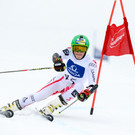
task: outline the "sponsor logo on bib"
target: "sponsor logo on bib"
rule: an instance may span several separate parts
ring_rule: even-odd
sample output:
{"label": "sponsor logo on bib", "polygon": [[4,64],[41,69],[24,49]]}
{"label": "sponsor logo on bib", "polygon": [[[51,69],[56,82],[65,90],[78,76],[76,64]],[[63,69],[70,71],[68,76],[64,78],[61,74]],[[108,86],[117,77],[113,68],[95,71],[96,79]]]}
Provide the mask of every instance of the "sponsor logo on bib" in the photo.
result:
{"label": "sponsor logo on bib", "polygon": [[73,61],[69,59],[67,63],[67,71],[73,76],[78,78],[82,78],[84,74],[85,70],[85,68],[79,65],[74,63]]}

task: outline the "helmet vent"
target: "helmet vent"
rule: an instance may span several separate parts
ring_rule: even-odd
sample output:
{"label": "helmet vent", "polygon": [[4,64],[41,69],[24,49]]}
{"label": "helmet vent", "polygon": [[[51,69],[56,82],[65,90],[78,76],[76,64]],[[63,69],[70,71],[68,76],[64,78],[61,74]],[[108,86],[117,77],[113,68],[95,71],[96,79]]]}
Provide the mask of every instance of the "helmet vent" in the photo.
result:
{"label": "helmet vent", "polygon": [[82,36],[80,36],[80,39],[84,37]]}

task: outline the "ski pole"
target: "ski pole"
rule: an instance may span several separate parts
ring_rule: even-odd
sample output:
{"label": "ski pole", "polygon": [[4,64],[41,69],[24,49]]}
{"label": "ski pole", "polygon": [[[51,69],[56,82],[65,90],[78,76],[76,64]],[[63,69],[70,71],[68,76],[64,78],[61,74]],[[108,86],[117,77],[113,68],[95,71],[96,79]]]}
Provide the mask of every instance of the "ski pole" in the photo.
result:
{"label": "ski pole", "polygon": [[29,69],[18,70],[8,71],[4,71],[0,72],[0,74],[7,73],[22,72],[27,71],[31,71],[42,70],[49,69],[53,69],[53,67],[45,67],[41,68],[37,68]]}
{"label": "ski pole", "polygon": [[68,108],[76,102],[79,100],[77,99],[69,105],[67,107],[57,113],[61,114],[61,112],[62,112]]}

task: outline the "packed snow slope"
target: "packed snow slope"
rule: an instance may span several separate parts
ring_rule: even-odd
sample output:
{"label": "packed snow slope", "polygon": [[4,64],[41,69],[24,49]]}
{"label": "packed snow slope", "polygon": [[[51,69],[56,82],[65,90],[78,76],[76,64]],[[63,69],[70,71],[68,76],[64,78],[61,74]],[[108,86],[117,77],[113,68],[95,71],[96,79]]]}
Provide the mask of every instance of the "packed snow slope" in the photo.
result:
{"label": "packed snow slope", "polygon": [[[56,0],[25,0],[21,1],[1,0],[0,5],[0,71],[36,68],[45,67],[53,67],[52,58],[52,54],[66,48],[66,47],[70,45],[72,38],[77,34],[83,34],[89,37],[90,43],[90,48],[88,52],[92,57],[93,54],[93,47],[95,46],[102,50],[102,48],[106,29],[114,0],[101,0],[103,1],[95,0],[84,0],[83,2],[80,0],[70,0],[66,1],[60,0],[54,1]],[[99,87],[97,93],[94,111],[93,115],[90,115],[90,111],[93,95],[84,103],[77,102],[69,108],[60,114],[58,114],[59,110],[54,113],[54,121],[50,122],[42,117],[35,111],[35,107],[40,108],[46,105],[53,97],[27,107],[23,110],[15,113],[14,117],[10,119],[0,116],[0,135],[19,135],[30,134],[34,135],[41,134],[55,135],[53,134],[66,135],[82,134],[89,135],[135,135],[135,129],[134,127],[135,123],[135,105],[134,107],[135,99],[134,97],[135,93],[135,68],[132,57],[129,54],[124,56],[116,57],[109,57],[109,61],[103,61],[99,83]],[[52,69],[47,70],[4,74],[0,74],[0,107],[19,98],[21,98],[37,91],[48,83],[56,74],[59,74]],[[134,6],[135,2],[123,0],[125,11],[129,24],[129,29],[134,49],[135,39],[134,40],[135,31]],[[119,25],[123,22],[122,18],[122,13],[118,2],[114,16],[112,21]],[[92,36],[94,32],[97,36]],[[97,60],[98,64],[99,66],[99,60]]]}

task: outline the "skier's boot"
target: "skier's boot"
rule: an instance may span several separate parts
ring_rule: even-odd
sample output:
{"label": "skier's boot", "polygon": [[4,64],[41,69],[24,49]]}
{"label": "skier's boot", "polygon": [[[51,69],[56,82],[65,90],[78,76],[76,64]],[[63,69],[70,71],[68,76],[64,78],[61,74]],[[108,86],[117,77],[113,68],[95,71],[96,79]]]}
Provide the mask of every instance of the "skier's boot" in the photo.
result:
{"label": "skier's boot", "polygon": [[64,106],[62,105],[67,105],[67,104],[64,100],[62,96],[61,95],[59,96],[55,99],[49,103],[48,104],[47,106],[42,108],[40,111],[41,114],[42,112],[42,115],[46,115],[51,114],[60,107]]}
{"label": "skier's boot", "polygon": [[19,100],[16,100],[14,101],[10,104],[9,102],[7,106],[2,106],[4,107],[0,108],[0,111],[4,111],[11,110],[14,112],[22,109],[22,107],[20,105]]}

